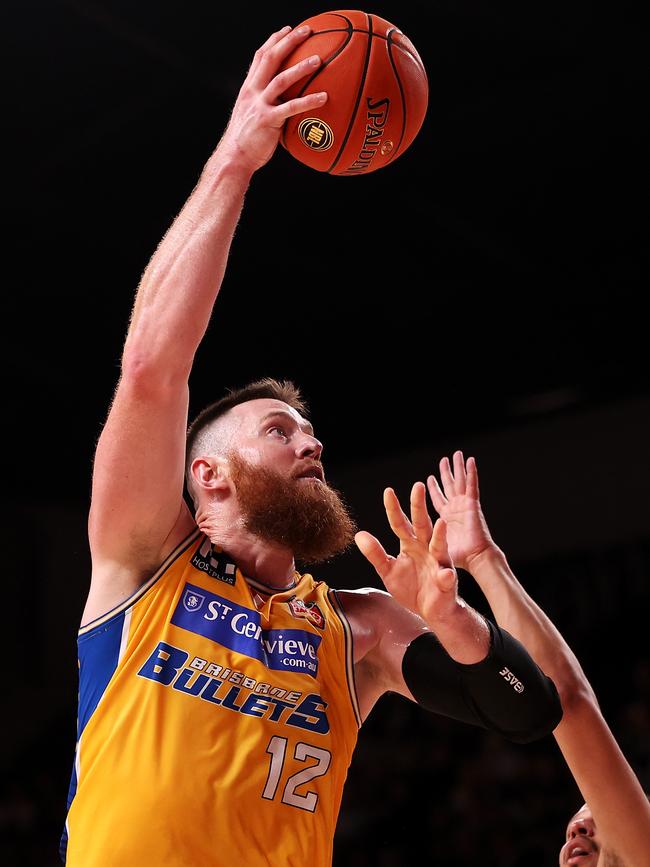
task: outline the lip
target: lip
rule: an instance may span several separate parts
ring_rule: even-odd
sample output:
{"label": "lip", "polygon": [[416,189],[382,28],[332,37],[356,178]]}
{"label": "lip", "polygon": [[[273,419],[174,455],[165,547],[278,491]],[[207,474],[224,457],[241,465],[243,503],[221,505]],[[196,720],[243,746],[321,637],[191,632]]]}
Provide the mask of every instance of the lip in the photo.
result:
{"label": "lip", "polygon": [[579,865],[584,865],[588,864],[592,856],[596,854],[596,853],[583,850],[581,854],[573,855],[567,858],[566,863],[568,865],[571,867],[579,867]]}
{"label": "lip", "polygon": [[323,471],[321,467],[317,465],[311,465],[295,476],[295,478],[302,479],[315,479],[322,482],[324,481],[324,475]]}
{"label": "lip", "polygon": [[588,840],[574,840],[567,846],[566,853],[565,864],[571,867],[580,867],[580,865],[587,865],[590,861],[591,857],[597,855],[597,851]]}

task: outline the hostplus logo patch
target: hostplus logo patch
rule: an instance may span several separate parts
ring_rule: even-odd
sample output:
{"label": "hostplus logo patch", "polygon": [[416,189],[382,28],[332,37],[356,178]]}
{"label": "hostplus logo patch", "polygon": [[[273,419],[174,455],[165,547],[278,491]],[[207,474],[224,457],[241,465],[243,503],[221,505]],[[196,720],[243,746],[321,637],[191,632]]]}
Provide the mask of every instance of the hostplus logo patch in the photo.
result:
{"label": "hostplus logo patch", "polygon": [[236,578],[236,567],[229,559],[225,553],[214,554],[210,540],[206,539],[191,559],[191,565],[195,568],[207,574],[211,577],[228,584],[234,587]]}

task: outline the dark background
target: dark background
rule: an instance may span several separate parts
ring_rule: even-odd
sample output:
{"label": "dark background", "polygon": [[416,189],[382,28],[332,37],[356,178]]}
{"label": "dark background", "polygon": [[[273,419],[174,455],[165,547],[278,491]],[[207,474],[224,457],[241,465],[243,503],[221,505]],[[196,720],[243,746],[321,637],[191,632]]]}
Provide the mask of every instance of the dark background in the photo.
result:
{"label": "dark background", "polygon": [[[441,3],[379,3],[367,8],[398,25],[414,41],[430,77],[430,106],[423,128],[408,152],[385,170],[359,178],[333,178],[305,168],[281,149],[251,185],[217,310],[192,374],[192,412],[231,387],[265,375],[294,378],[308,399],[330,477],[343,491],[360,523],[392,545],[381,511],[381,490],[391,483],[402,496],[456,446],[477,455],[489,524],[523,580],[577,650],[619,740],[645,785],[650,785],[648,742],[650,663],[646,637],[650,543],[647,503],[650,408],[644,299],[648,278],[646,161],[647,38],[633,10],[620,3],[601,11],[591,4]],[[93,448],[109,406],[133,295],[149,257],[186,198],[220,135],[255,49],[273,31],[328,8],[299,3],[240,4],[55,0],[8,5],[1,39],[9,83],[4,92],[5,383],[7,460],[3,492],[7,595],[5,635],[11,661],[0,804],[3,864],[50,865],[54,858],[74,746],[76,687],[75,635],[89,578],[85,524]],[[582,802],[552,740],[520,748],[385,697],[364,728],[350,774],[337,836],[335,865],[407,865],[417,857],[440,866],[554,864],[566,820]],[[319,572],[334,586],[379,585],[373,573],[353,551]],[[466,575],[461,590],[472,603],[487,610]]]}

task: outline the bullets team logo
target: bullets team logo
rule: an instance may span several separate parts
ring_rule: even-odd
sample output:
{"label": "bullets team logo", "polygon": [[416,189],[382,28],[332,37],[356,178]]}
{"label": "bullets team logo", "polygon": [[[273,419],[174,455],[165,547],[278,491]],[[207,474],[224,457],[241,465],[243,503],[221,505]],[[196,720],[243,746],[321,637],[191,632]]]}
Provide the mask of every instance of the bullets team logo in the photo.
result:
{"label": "bullets team logo", "polygon": [[295,596],[289,599],[287,603],[294,617],[306,619],[320,629],[324,629],[325,623],[325,618],[317,604],[313,602],[305,603],[305,601]]}
{"label": "bullets team logo", "polygon": [[302,142],[308,147],[314,150],[323,151],[328,149],[332,146],[334,139],[333,131],[329,125],[323,121],[317,118],[307,118],[302,120],[298,126],[298,134]]}

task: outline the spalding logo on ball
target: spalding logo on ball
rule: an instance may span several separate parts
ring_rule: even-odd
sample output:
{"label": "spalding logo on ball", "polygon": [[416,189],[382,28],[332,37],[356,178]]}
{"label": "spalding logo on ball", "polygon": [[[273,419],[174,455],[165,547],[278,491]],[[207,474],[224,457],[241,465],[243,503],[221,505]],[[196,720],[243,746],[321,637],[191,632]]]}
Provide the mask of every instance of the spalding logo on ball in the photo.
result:
{"label": "spalding logo on ball", "polygon": [[365,174],[386,166],[406,151],[420,130],[426,113],[428,98],[428,81],[422,61],[409,39],[394,25],[375,15],[353,10],[343,10],[319,14],[301,23],[311,26],[312,33],[282,64],[285,69],[314,54],[320,55],[321,63],[316,72],[287,90],[283,96],[288,99],[321,91],[328,92],[328,100],[317,115],[298,115],[288,119],[281,135],[282,144],[296,159],[316,170],[342,176]]}

